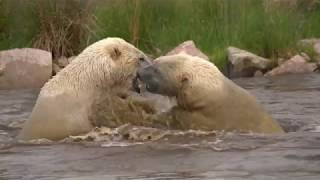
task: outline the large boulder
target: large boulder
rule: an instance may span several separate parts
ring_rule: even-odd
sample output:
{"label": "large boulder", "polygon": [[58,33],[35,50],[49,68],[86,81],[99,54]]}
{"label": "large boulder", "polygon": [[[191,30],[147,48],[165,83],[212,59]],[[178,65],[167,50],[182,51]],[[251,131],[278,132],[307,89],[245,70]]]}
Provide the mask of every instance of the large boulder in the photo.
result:
{"label": "large boulder", "polygon": [[207,56],[196,47],[195,44],[192,40],[188,40],[179,45],[166,54],[167,55],[173,55],[178,54],[182,52],[186,53],[187,54],[192,56],[196,56],[204,59],[209,60],[208,56]]}
{"label": "large boulder", "polygon": [[266,73],[265,76],[273,76],[287,74],[288,74],[309,73],[314,72],[317,67],[316,63],[308,63],[308,61],[301,56],[300,55],[296,55],[279,66]]}
{"label": "large boulder", "polygon": [[271,60],[258,56],[250,52],[234,47],[228,47],[227,51],[228,55],[228,73],[229,77],[252,77],[257,71],[264,72],[271,68],[272,63]]}
{"label": "large boulder", "polygon": [[309,39],[303,39],[298,42],[298,45],[305,47],[306,46],[312,46],[317,43],[320,42],[320,39],[316,38],[311,38]]}
{"label": "large boulder", "polygon": [[312,51],[310,55],[312,55],[312,58],[311,59],[316,62],[320,63],[320,39],[314,38],[310,38],[312,39],[304,39],[299,41],[298,44],[302,49],[305,49],[309,51],[311,50]]}
{"label": "large boulder", "polygon": [[52,57],[51,53],[43,50],[28,48],[24,48],[22,49],[15,49],[3,51],[0,51],[0,89],[14,89],[25,88],[36,89],[41,88],[44,84],[46,82],[51,78],[52,74]]}
{"label": "large boulder", "polygon": [[316,60],[319,64],[320,62],[320,39],[319,42],[315,43],[314,46],[314,50],[316,54],[315,58],[314,56],[315,62]]}

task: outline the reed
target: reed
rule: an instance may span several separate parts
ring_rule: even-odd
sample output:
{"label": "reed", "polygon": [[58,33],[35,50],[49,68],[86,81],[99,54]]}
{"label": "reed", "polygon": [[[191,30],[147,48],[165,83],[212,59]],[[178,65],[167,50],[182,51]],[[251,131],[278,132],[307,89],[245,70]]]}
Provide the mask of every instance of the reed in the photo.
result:
{"label": "reed", "polygon": [[39,29],[33,41],[33,47],[44,49],[52,52],[54,58],[62,56],[70,56],[76,54],[88,44],[90,40],[91,34],[91,30],[89,25],[92,23],[92,16],[90,15],[91,5],[91,1],[63,0],[57,1],[47,0],[37,1],[35,8],[37,13]]}
{"label": "reed", "polygon": [[[97,9],[96,13],[99,26],[100,37],[113,36],[120,36],[132,42],[137,46],[147,52],[156,56],[162,55],[175,46],[184,41],[190,39],[194,40],[201,50],[208,54],[219,67],[223,67],[226,61],[226,54],[225,49],[229,46],[235,46],[248,50],[265,57],[274,59],[278,57],[286,57],[298,51],[296,43],[299,39],[320,36],[320,9],[313,5],[314,9],[307,8],[311,4],[300,4],[307,1],[299,1],[300,5],[288,7],[284,5],[278,6],[271,4],[267,8],[264,0],[163,0],[159,1],[155,0],[136,0],[134,4],[129,0],[125,0],[109,1],[105,1],[106,6]],[[134,14],[138,8],[139,15]],[[131,31],[133,26],[136,31]]]}
{"label": "reed", "polygon": [[122,37],[147,53],[156,57],[164,54],[172,48],[186,40],[194,40],[197,46],[209,56],[217,66],[224,67],[226,60],[226,49],[229,45],[245,49],[262,56],[273,59],[280,57],[287,57],[301,50],[297,46],[297,41],[304,38],[320,37],[320,15],[319,0],[296,0],[295,5],[277,4],[269,0],[99,0],[88,0],[84,1],[74,0],[31,0],[0,0],[0,49],[28,46],[32,46],[52,51],[55,57],[73,55],[79,53],[85,46],[99,39],[113,36]]}
{"label": "reed", "polygon": [[71,0],[19,0],[1,0],[0,3],[0,38],[0,48],[4,49],[24,47],[33,47],[51,51],[55,59],[61,56],[70,56],[78,53],[93,40],[89,40],[94,34],[93,30],[90,29],[93,17],[90,12],[93,7],[93,1],[89,0],[85,1]]}

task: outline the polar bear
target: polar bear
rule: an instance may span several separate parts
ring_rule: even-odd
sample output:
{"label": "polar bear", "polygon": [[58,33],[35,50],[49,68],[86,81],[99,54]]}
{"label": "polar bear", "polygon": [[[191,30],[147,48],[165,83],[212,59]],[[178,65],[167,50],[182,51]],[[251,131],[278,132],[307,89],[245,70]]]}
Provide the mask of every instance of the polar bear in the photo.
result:
{"label": "polar bear", "polygon": [[45,84],[41,90],[35,105],[29,119],[25,123],[22,130],[18,136],[18,139],[25,140],[44,138],[52,140],[59,140],[72,135],[76,135],[89,132],[95,125],[90,119],[91,113],[96,111],[92,109],[92,104],[98,100],[101,95],[110,95],[113,101],[123,99],[123,94],[127,94],[132,88],[132,82],[136,75],[138,66],[148,61],[146,55],[132,45],[119,38],[107,38],[94,43],[88,47],[81,53],[65,68]]}
{"label": "polar bear", "polygon": [[282,133],[283,131],[279,124],[270,116],[250,93],[234,83],[223,75],[214,64],[198,57],[194,57],[186,54],[179,54],[177,55],[165,56],[158,58],[149,66],[138,69],[138,78],[146,84],[147,90],[153,93],[175,97],[178,105],[174,107],[168,112],[156,117],[160,120],[166,121],[169,127],[184,129],[213,130],[219,130],[245,132],[266,133]]}

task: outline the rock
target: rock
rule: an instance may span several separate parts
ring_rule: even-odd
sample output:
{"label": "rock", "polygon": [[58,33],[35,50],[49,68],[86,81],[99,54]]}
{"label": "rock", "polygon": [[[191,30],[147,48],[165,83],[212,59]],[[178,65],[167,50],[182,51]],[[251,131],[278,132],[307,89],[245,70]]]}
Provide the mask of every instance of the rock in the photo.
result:
{"label": "rock", "polygon": [[22,49],[15,49],[3,51],[0,51],[0,89],[14,89],[25,88],[36,89],[41,88],[44,84],[46,82],[51,78],[52,74],[52,57],[51,53],[43,50],[28,48],[24,48]]}
{"label": "rock", "polygon": [[58,67],[60,66],[58,65],[54,63],[53,62],[53,67],[52,65],[53,71],[53,75],[55,75],[63,68]]}
{"label": "rock", "polygon": [[315,42],[314,49],[314,50],[316,54],[314,58],[314,62],[315,60],[319,65],[320,63],[320,41],[316,43]]}
{"label": "rock", "polygon": [[277,64],[279,65],[283,64],[286,60],[287,59],[282,58],[278,58]]}
{"label": "rock", "polygon": [[165,55],[171,55],[178,54],[182,52],[186,53],[187,54],[192,56],[196,56],[207,60],[209,61],[209,60],[208,56],[207,56],[196,47],[194,42],[192,40],[186,41],[179,45]]}
{"label": "rock", "polygon": [[318,42],[314,44],[314,49],[316,53],[320,55],[320,39]]}
{"label": "rock", "polygon": [[249,52],[233,47],[229,47],[227,50],[228,55],[229,71],[228,73],[230,77],[252,77],[256,71],[266,72],[267,70],[271,68],[272,63],[271,60],[261,57]]}
{"label": "rock", "polygon": [[59,65],[59,67],[63,68],[67,66],[69,63],[68,58],[64,56],[63,56],[59,58],[54,62],[57,62],[57,65]]}
{"label": "rock", "polygon": [[259,70],[254,73],[254,77],[262,77],[263,76],[263,72],[262,72]]}
{"label": "rock", "polygon": [[312,38],[308,39],[303,39],[298,42],[298,45],[303,47],[314,46],[316,43],[320,42],[320,39],[316,38]]}
{"label": "rock", "polygon": [[307,61],[310,62],[311,60],[311,58],[305,53],[303,52],[299,54]]}
{"label": "rock", "polygon": [[315,61],[316,62],[320,63],[320,39],[314,38],[310,38],[312,39],[304,39],[299,41],[298,44],[298,45],[304,49],[311,50],[312,52],[312,56],[311,60]]}
{"label": "rock", "polygon": [[264,75],[267,76],[273,76],[285,74],[289,74],[306,73],[310,73],[314,71],[317,67],[316,63],[308,63],[302,56],[298,55],[295,56],[285,62],[281,65],[273,69]]}
{"label": "rock", "polygon": [[314,72],[320,72],[320,63],[317,63],[316,66],[317,66],[315,70],[314,68]]}

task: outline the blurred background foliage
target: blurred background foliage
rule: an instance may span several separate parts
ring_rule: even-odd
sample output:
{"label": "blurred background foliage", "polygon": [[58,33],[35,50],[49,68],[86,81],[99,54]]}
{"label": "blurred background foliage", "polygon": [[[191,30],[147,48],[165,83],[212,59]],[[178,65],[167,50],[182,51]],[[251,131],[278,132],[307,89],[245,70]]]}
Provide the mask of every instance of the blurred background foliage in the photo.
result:
{"label": "blurred background foliage", "polygon": [[51,51],[55,57],[76,55],[88,45],[95,41],[106,37],[115,36],[123,38],[154,57],[165,54],[170,49],[187,40],[194,40],[197,46],[209,56],[219,67],[223,67],[226,61],[226,47],[234,46],[248,50],[262,56],[270,58],[286,57],[298,50],[297,41],[305,38],[320,37],[320,5],[319,0],[0,0],[0,49],[4,49],[24,47],[34,47]]}

